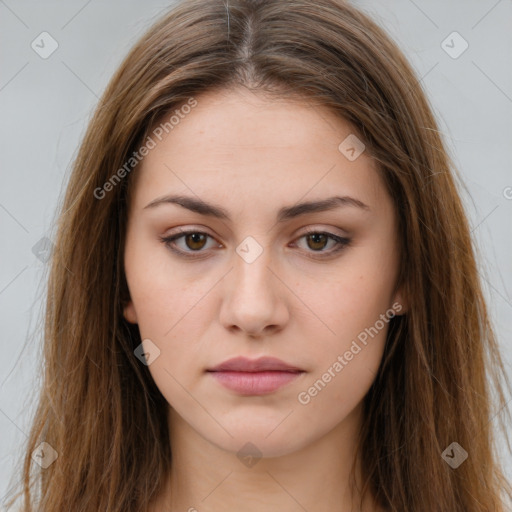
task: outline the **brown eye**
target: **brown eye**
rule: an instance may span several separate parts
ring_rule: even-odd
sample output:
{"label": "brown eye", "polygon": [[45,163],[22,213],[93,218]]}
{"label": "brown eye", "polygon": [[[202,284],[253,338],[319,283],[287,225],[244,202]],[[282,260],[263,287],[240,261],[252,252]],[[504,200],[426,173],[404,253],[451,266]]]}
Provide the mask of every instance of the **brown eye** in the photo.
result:
{"label": "brown eye", "polygon": [[206,243],[207,236],[203,233],[191,233],[184,236],[186,237],[184,239],[187,247],[192,250],[199,250],[203,248]]}
{"label": "brown eye", "polygon": [[303,248],[306,252],[313,253],[317,257],[327,257],[336,253],[342,250],[350,244],[351,239],[345,237],[341,237],[332,233],[319,231],[309,231],[302,235],[299,239],[300,240],[306,239],[306,244]]}
{"label": "brown eye", "polygon": [[[179,255],[192,258],[207,257],[208,253],[207,249],[208,239],[215,240],[211,235],[198,231],[191,230],[187,231],[180,231],[180,233],[160,238],[167,248]],[[311,253],[318,253],[318,257],[329,256],[340,251],[350,244],[350,239],[325,232],[310,231],[301,236],[298,240],[307,239],[305,251]],[[222,245],[217,243],[217,245],[214,244],[209,248],[222,247]],[[330,241],[332,245],[328,248]]]}
{"label": "brown eye", "polygon": [[[314,234],[307,235],[308,245],[308,247],[314,250],[320,250],[324,249],[329,239],[329,237],[322,233],[312,233]],[[313,243],[309,243],[310,240]]]}
{"label": "brown eye", "polygon": [[[201,257],[206,256],[207,250],[205,250],[216,246],[213,244],[209,247],[207,245],[210,238],[213,243],[215,239],[212,236],[200,231],[189,230],[187,231],[180,231],[179,233],[165,237],[159,238],[166,247],[176,253],[185,257]],[[219,243],[216,247],[220,247]]]}

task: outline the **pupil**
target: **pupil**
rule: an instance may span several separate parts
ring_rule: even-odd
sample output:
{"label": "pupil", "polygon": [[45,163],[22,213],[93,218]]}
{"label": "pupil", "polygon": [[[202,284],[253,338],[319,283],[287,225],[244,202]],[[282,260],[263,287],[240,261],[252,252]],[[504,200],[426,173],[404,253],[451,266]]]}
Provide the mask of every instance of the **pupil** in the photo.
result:
{"label": "pupil", "polygon": [[[315,244],[320,243],[320,247],[311,247],[314,248],[320,249],[323,247],[322,242],[323,241],[325,241],[326,236],[322,234],[317,234],[319,233],[310,235],[310,238],[313,239],[313,243]],[[323,240],[319,241],[319,238]]]}
{"label": "pupil", "polygon": [[205,236],[199,233],[194,233],[189,235],[188,234],[189,239],[192,239],[192,245],[196,243],[198,243],[201,245],[198,247],[188,247],[192,249],[197,248],[195,249],[203,247],[202,246],[199,240]]}

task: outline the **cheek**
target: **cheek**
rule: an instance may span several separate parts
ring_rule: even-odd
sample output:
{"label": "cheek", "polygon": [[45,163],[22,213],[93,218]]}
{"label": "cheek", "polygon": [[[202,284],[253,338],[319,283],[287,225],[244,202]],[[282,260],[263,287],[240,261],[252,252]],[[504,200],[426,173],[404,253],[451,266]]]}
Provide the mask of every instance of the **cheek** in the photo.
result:
{"label": "cheek", "polygon": [[158,241],[140,233],[135,234],[136,226],[133,235],[128,235],[125,253],[125,270],[130,294],[137,316],[141,337],[162,339],[174,325],[191,307],[192,303],[200,301],[199,290],[196,292],[180,277],[180,273],[173,267],[167,251],[163,249]]}
{"label": "cheek", "polygon": [[347,399],[347,394],[363,397],[356,390],[366,391],[376,374],[382,358],[389,324],[392,316],[386,313],[390,309],[384,292],[380,298],[375,296],[374,281],[365,286],[362,279],[361,285],[353,288],[338,288],[336,292],[331,294],[329,302],[316,303],[323,319],[332,332],[325,330],[325,334],[315,337],[323,350],[314,352],[315,366],[311,381],[317,382],[317,389],[329,388],[333,399]]}
{"label": "cheek", "polygon": [[[314,372],[302,390],[306,392],[304,402],[310,401],[314,408],[322,408],[329,409],[329,402],[351,407],[364,397],[376,376],[383,354],[389,323],[394,315],[391,311],[395,264],[392,260],[392,252],[390,247],[389,253],[377,250],[358,253],[357,258],[345,258],[342,264],[322,286],[313,286],[313,282],[303,281],[301,295],[308,298],[308,305],[330,330],[321,327],[323,334],[314,336],[323,349],[314,354],[315,364]],[[335,415],[341,411],[330,411]]]}
{"label": "cheek", "polygon": [[[329,381],[325,375],[320,374],[309,383],[309,387],[304,386],[298,394],[295,408],[299,414],[308,420],[299,423],[297,428],[302,429],[302,435],[306,436],[311,432],[326,433],[334,427],[343,423],[348,426],[350,425],[349,417],[355,412],[374,381],[377,366],[380,360],[378,351],[372,350],[372,357],[367,353],[360,357],[366,357],[366,361],[355,358],[338,373],[333,368],[328,375]],[[372,364],[368,366],[369,358],[373,360]]]}
{"label": "cheek", "polygon": [[145,275],[144,279],[134,282],[132,298],[137,314],[138,324],[141,336],[153,339],[162,348],[169,348],[174,346],[192,349],[191,340],[199,339],[207,317],[206,309],[208,302],[204,296],[204,286],[198,282],[194,286],[184,287],[176,280],[163,276],[159,278],[153,272]]}
{"label": "cheek", "polygon": [[197,276],[197,272],[191,272],[192,266],[186,272],[182,272],[172,260],[167,252],[153,243],[146,243],[139,239],[128,245],[125,255],[125,269],[131,297],[137,317],[138,328],[142,340],[149,339],[160,351],[159,357],[148,367],[155,381],[166,397],[175,396],[178,389],[168,393],[168,388],[176,382],[170,377],[169,372],[181,383],[195,378],[194,371],[199,375],[202,369],[201,365],[204,358],[204,346],[196,341],[204,339],[204,332],[212,322],[211,300],[207,293],[219,278],[214,275]]}
{"label": "cheek", "polygon": [[[301,296],[307,297],[307,304],[311,309],[329,328],[331,332],[326,329],[324,339],[330,352],[341,350],[361,333],[370,328],[388,311],[392,304],[392,294],[394,283],[394,263],[383,263],[384,255],[374,256],[361,254],[351,262],[348,258],[332,273],[331,279],[324,281],[322,285],[318,287],[318,281],[303,281],[301,288]],[[379,330],[384,330],[380,321],[377,326]]]}
{"label": "cheek", "polygon": [[358,295],[347,296],[340,294],[338,298],[338,307],[330,306],[330,327],[335,331],[336,336],[328,334],[319,339],[322,349],[314,352],[314,368],[311,374],[301,387],[296,399],[299,408],[303,409],[308,418],[309,429],[322,430],[329,426],[335,425],[346,419],[367,393],[376,377],[383,355],[390,317],[385,321],[379,316],[386,311],[385,301],[372,301],[371,291],[367,288]]}

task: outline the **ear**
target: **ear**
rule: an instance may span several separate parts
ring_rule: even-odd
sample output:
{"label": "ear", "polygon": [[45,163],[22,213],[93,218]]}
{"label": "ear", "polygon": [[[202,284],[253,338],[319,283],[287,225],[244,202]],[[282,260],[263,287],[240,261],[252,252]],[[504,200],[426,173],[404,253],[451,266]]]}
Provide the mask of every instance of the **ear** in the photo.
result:
{"label": "ear", "polygon": [[129,300],[126,304],[123,309],[123,315],[124,317],[128,322],[133,324],[137,324],[137,315],[132,300]]}
{"label": "ear", "polygon": [[406,314],[409,310],[409,302],[406,296],[403,285],[401,286],[394,295],[392,303],[392,308],[396,311],[396,316],[400,316]]}

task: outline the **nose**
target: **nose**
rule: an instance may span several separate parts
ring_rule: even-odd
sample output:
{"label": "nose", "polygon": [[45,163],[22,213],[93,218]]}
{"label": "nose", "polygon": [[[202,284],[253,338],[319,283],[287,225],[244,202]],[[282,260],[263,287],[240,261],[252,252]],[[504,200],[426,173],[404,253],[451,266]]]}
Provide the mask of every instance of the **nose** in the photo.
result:
{"label": "nose", "polygon": [[249,263],[236,253],[233,255],[234,261],[234,268],[228,275],[224,285],[224,295],[220,313],[220,323],[230,331],[241,331],[253,337],[260,337],[281,330],[288,321],[289,317],[289,310],[285,300],[286,287],[281,281],[277,273],[272,267],[272,262],[269,256],[269,251],[265,250],[256,260]]}

